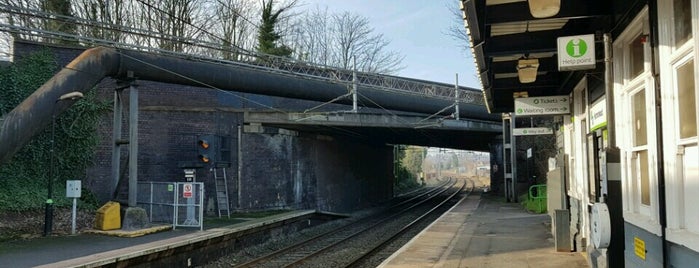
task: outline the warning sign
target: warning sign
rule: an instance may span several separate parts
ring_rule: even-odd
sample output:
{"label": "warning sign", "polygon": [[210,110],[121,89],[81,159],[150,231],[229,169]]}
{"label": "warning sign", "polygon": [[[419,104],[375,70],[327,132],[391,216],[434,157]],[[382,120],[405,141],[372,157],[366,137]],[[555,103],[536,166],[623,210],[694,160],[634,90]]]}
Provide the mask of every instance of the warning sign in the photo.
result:
{"label": "warning sign", "polygon": [[646,258],[646,254],[645,241],[637,237],[634,237],[634,254],[643,260],[647,259]]}
{"label": "warning sign", "polygon": [[193,190],[193,185],[188,183],[183,185],[183,197],[186,198],[192,198],[193,194],[192,192]]}

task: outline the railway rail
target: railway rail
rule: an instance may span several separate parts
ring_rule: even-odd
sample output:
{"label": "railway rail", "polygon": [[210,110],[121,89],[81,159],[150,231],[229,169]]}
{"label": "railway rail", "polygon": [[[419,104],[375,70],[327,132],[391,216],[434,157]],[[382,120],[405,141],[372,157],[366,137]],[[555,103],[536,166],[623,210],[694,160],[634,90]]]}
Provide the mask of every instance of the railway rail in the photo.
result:
{"label": "railway rail", "polygon": [[[445,205],[463,192],[467,185],[465,180],[460,186],[456,186],[456,180],[450,180],[441,186],[394,205],[385,212],[380,215],[369,216],[319,234],[294,244],[237,265],[235,267],[355,267],[364,263],[387,245],[418,224],[423,223],[429,217],[436,218],[448,209]],[[471,185],[469,192],[474,189]]]}

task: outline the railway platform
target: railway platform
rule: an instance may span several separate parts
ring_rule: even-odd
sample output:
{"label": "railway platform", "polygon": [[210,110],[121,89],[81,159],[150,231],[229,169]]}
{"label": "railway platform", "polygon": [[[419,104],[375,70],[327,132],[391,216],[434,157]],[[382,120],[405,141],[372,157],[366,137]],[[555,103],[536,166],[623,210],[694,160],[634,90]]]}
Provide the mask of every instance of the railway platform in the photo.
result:
{"label": "railway platform", "polygon": [[86,267],[115,266],[117,262],[127,259],[143,257],[155,252],[162,252],[166,254],[180,250],[192,250],[188,248],[199,243],[208,243],[212,238],[227,239],[234,237],[238,234],[264,226],[283,224],[290,220],[296,220],[317,213],[313,210],[304,210],[302,211],[293,211],[262,218],[249,219],[236,224],[225,226],[210,226],[201,231],[197,228],[182,228],[135,237],[131,237],[120,235],[107,235],[91,233],[83,233],[72,236],[54,236],[22,241],[15,241],[0,243],[0,267]]}
{"label": "railway platform", "polygon": [[[527,213],[520,205],[503,202],[502,198],[485,194],[473,193],[464,199],[380,265],[382,267],[557,267],[577,268],[589,267],[583,255],[579,253],[556,253],[550,231],[550,219],[548,215]],[[290,220],[316,213],[315,211],[294,211],[226,226],[212,226],[202,231],[195,229],[178,229],[130,238],[83,233],[75,236],[50,237],[24,241],[14,241],[0,244],[0,267],[87,267],[124,265],[123,260],[141,258],[155,252],[167,254],[181,250],[189,250],[214,240],[232,239],[237,235],[264,225],[285,224]],[[206,256],[192,260],[193,266],[205,263]]]}
{"label": "railway platform", "polygon": [[550,229],[550,217],[546,214],[533,214],[526,211],[518,204],[505,202],[499,197],[474,192],[460,202],[408,243],[382,263],[379,267],[387,268],[402,267],[447,267],[451,268],[464,267],[494,268],[511,267],[555,267],[578,268],[589,267],[587,261],[581,253],[566,253],[556,252]]}

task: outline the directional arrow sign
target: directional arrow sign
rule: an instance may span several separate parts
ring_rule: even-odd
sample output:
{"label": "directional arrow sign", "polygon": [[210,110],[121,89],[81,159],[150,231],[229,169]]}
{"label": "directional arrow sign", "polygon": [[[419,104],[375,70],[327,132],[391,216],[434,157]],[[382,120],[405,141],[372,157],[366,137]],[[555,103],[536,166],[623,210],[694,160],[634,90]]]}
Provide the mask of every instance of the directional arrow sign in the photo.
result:
{"label": "directional arrow sign", "polygon": [[515,115],[519,116],[526,115],[549,115],[568,114],[570,113],[568,96],[547,96],[545,97],[515,98]]}

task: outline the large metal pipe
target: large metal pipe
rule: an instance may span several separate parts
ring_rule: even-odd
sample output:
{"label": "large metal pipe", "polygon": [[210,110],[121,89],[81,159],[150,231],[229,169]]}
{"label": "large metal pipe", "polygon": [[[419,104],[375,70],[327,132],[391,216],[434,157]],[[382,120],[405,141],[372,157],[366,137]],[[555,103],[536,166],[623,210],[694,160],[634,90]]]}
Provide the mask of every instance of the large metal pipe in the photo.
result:
{"label": "large metal pipe", "polygon": [[67,109],[70,105],[65,102],[57,102],[61,95],[74,91],[86,92],[108,75],[116,74],[119,66],[119,54],[112,49],[99,47],[85,51],[11,111],[2,117],[0,127],[0,164],[7,161],[39,132],[49,125],[54,114],[58,115]]}
{"label": "large metal pipe", "polygon": [[[85,51],[9,113],[2,118],[0,133],[0,163],[7,161],[36,134],[50,123],[53,110],[57,115],[67,109],[68,105],[57,105],[55,101],[63,94],[74,91],[87,92],[105,77],[126,78],[128,72],[132,72],[137,79],[177,84],[214,87],[225,90],[319,101],[328,101],[348,93],[347,85],[326,81],[309,79],[289,74],[266,72],[247,66],[198,61],[166,55],[101,47],[96,47]],[[432,114],[454,104],[453,100],[441,98],[433,98],[416,93],[383,90],[366,86],[358,85],[359,99],[364,103],[371,106],[403,111]],[[483,105],[461,103],[460,117],[493,121],[500,121],[499,115],[489,114]],[[345,104],[352,104],[352,100],[348,98],[337,102]]]}

